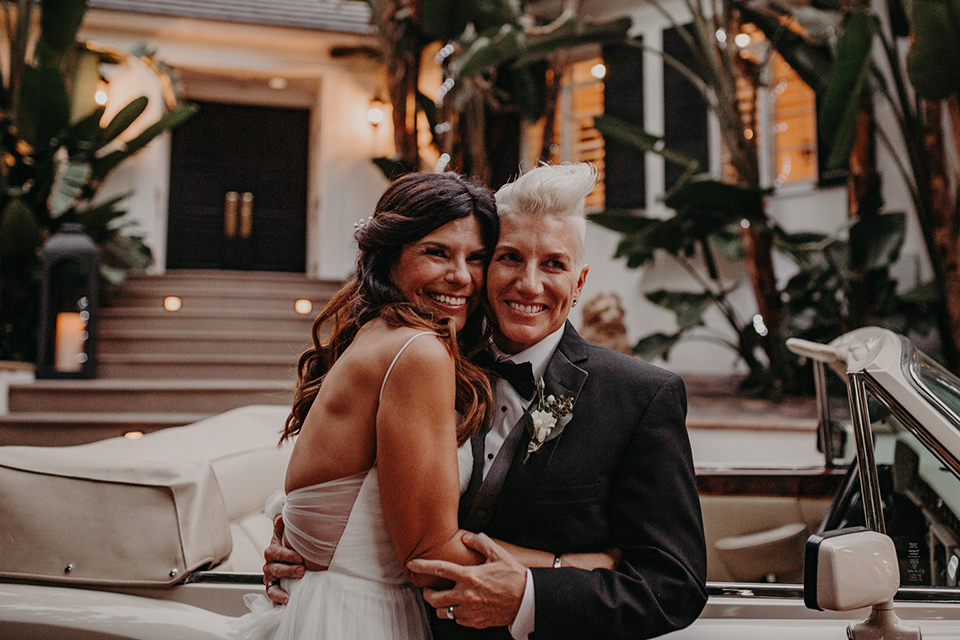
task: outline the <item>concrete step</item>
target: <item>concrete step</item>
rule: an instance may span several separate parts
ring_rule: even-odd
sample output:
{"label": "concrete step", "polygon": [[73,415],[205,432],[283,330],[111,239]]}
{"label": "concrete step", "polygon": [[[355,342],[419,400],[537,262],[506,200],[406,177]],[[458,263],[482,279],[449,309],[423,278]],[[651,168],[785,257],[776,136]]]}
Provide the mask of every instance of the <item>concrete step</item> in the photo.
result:
{"label": "concrete step", "polygon": [[309,277],[302,273],[262,271],[191,269],[170,269],[161,274],[130,274],[123,283],[122,287],[135,286],[149,286],[161,283],[183,284],[185,286],[205,286],[211,283],[224,286],[253,283],[266,283],[273,286],[280,285],[303,283],[335,283],[344,281],[318,279]]}
{"label": "concrete step", "polygon": [[102,354],[98,356],[97,377],[108,379],[178,379],[183,380],[210,379],[233,380],[256,379],[269,379],[288,381],[292,386],[296,381],[297,355],[259,355],[169,353],[165,354]]}
{"label": "concrete step", "polygon": [[197,354],[268,355],[292,357],[295,361],[312,343],[310,331],[279,332],[239,331],[220,330],[210,331],[151,330],[132,328],[99,331],[98,353],[101,357],[106,354],[162,354],[166,353]]}
{"label": "concrete step", "polygon": [[107,291],[108,301],[121,300],[127,296],[146,296],[157,297],[186,294],[219,294],[231,296],[292,297],[309,296],[330,297],[340,289],[344,280],[323,280],[306,277],[302,274],[293,274],[217,271],[185,272],[172,271],[161,275],[136,275],[130,277],[118,288]]}
{"label": "concrete step", "polygon": [[177,330],[185,332],[220,330],[293,333],[298,332],[309,337],[314,318],[310,316],[302,316],[290,311],[234,309],[210,310],[184,309],[177,312],[168,312],[161,308],[152,309],[115,307],[101,310],[99,318],[99,331],[110,331],[136,328],[142,330]]}
{"label": "concrete step", "polygon": [[109,309],[123,308],[164,309],[165,299],[171,296],[179,298],[180,311],[193,310],[205,310],[218,311],[224,309],[270,310],[289,312],[294,312],[299,300],[308,300],[310,304],[303,314],[312,318],[316,316],[329,299],[329,296],[321,292],[303,290],[287,294],[274,292],[267,294],[262,292],[238,290],[234,291],[226,291],[219,289],[188,291],[171,290],[159,293],[135,293],[125,292],[121,295],[110,299]]}
{"label": "concrete step", "polygon": [[10,412],[113,413],[163,413],[168,412],[213,414],[252,404],[292,405],[294,386],[291,381],[265,380],[166,380],[97,379],[93,380],[42,380],[26,385],[10,385],[8,402]]}
{"label": "concrete step", "polygon": [[14,445],[23,446],[66,446],[86,443],[134,432],[147,433],[170,427],[186,425],[210,416],[205,413],[81,413],[38,412],[34,413],[13,413],[0,416],[0,446]]}

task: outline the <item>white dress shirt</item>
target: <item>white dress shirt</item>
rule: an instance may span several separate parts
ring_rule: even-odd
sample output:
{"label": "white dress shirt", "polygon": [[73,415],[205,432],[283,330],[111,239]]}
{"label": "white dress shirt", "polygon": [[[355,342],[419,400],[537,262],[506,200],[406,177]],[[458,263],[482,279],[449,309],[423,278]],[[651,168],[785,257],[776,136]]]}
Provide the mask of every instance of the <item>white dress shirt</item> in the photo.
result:
{"label": "white dress shirt", "polygon": [[[518,392],[507,382],[501,379],[496,382],[493,389],[493,409],[490,420],[490,428],[484,440],[485,451],[483,463],[483,477],[485,478],[509,433],[522,417],[524,410],[532,403],[521,398]],[[534,345],[516,354],[505,354],[491,342],[490,349],[493,356],[499,361],[507,360],[515,363],[530,362],[532,367],[535,381],[539,381],[558,346],[565,330],[562,325],[559,329]],[[512,637],[518,640],[526,640],[534,629],[535,611],[534,587],[532,573],[528,568],[526,575],[526,584],[520,608],[514,622],[508,627]]]}

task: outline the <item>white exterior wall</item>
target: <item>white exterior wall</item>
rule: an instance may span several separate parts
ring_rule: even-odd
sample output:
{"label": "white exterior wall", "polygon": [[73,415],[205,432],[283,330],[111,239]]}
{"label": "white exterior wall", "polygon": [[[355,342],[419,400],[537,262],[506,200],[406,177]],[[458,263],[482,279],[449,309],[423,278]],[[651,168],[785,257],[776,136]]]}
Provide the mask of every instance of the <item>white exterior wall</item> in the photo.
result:
{"label": "white exterior wall", "polygon": [[[88,12],[80,37],[128,51],[144,43],[165,63],[179,70],[184,81],[184,98],[303,108],[312,110],[307,223],[307,274],[314,277],[340,279],[350,275],[354,261],[353,222],[371,213],[377,198],[387,183],[370,158],[393,154],[392,131],[389,119],[375,128],[366,120],[369,103],[381,87],[383,70],[371,61],[359,58],[335,60],[328,55],[332,46],[371,44],[375,38],[263,26],[93,11]],[[122,204],[130,213],[124,220],[137,222],[133,234],[142,234],[156,257],[152,272],[161,273],[165,266],[170,160],[170,137],[167,133],[111,174],[99,194],[100,199],[132,190],[134,194]],[[284,90],[271,90],[265,82],[274,76],[289,80]]]}

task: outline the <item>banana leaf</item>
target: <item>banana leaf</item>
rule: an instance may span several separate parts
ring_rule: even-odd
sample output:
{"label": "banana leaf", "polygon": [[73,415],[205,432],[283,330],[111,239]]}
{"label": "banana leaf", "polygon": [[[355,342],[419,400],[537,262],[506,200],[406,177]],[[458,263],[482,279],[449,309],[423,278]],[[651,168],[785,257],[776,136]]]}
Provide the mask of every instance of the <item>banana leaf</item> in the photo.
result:
{"label": "banana leaf", "polygon": [[680,211],[694,211],[702,216],[710,213],[715,214],[718,220],[725,224],[736,223],[745,218],[752,221],[764,219],[763,197],[772,193],[772,189],[753,186],[742,186],[725,183],[707,177],[688,180],[679,186],[664,202],[668,207]]}
{"label": "banana leaf", "polygon": [[100,148],[102,131],[100,124],[105,108],[101,106],[96,109],[86,116],[72,124],[63,135],[62,142],[72,153],[91,152]]}
{"label": "banana leaf", "polygon": [[801,35],[793,31],[782,22],[779,15],[765,8],[758,10],[746,4],[739,4],[739,8],[744,21],[752,23],[763,32],[769,42],[806,84],[819,94],[823,93],[827,86],[826,81],[833,64],[833,56],[827,44],[814,44]]}
{"label": "banana leaf", "polygon": [[109,227],[110,223],[123,216],[126,212],[116,208],[117,204],[131,195],[133,192],[127,192],[104,201],[86,209],[77,212],[76,221],[83,225],[86,232],[93,240],[99,244],[115,234],[115,229]]}
{"label": "banana leaf", "polygon": [[566,21],[549,33],[525,34],[521,28],[513,24],[505,24],[494,34],[482,35],[464,52],[452,60],[450,70],[455,76],[468,77],[480,74],[488,70],[509,63],[519,67],[545,59],[554,52],[589,44],[623,43],[627,40],[627,33],[632,24],[631,18],[620,18],[605,22],[578,24],[576,17],[571,15]]}
{"label": "banana leaf", "polygon": [[588,219],[593,222],[605,228],[625,234],[642,232],[650,226],[657,223],[656,219],[646,217],[636,211],[613,209],[608,209],[600,213],[588,214]]}
{"label": "banana leaf", "polygon": [[662,156],[666,160],[685,167],[691,172],[695,172],[701,168],[700,163],[697,159],[674,149],[665,147],[663,138],[647,132],[641,127],[612,116],[602,115],[594,118],[594,126],[604,137],[644,151],[652,152]]}
{"label": "banana leaf", "polygon": [[87,0],[41,0],[41,38],[57,55],[62,57],[68,53],[75,43],[84,15],[87,9]]}
{"label": "banana leaf", "polygon": [[850,259],[853,266],[868,269],[887,268],[898,259],[906,234],[906,214],[902,212],[879,213],[875,212],[861,216],[851,228],[849,240],[850,248]]}
{"label": "banana leaf", "polygon": [[844,25],[843,31],[838,42],[836,58],[827,85],[818,117],[818,137],[830,150],[826,167],[833,169],[843,167],[847,162],[855,134],[856,120],[870,65],[871,50],[877,29],[877,21],[874,15],[863,9],[858,9],[850,14]]}
{"label": "banana leaf", "polygon": [[[0,224],[0,273],[7,274],[27,261],[36,260],[42,243],[42,234],[30,208],[19,198],[11,199],[2,213]],[[9,284],[7,278],[3,278],[5,286]]]}
{"label": "banana leaf", "polygon": [[156,137],[165,131],[176,127],[192,117],[197,110],[196,105],[186,105],[166,113],[156,122],[143,131],[140,135],[126,143],[123,149],[113,151],[98,159],[93,164],[92,180],[100,181],[114,168],[120,163],[143,148]]}
{"label": "banana leaf", "polygon": [[480,35],[464,52],[453,59],[450,64],[450,71],[456,77],[471,77],[516,59],[520,54],[525,36],[523,30],[512,24],[505,24],[492,36]]}
{"label": "banana leaf", "polygon": [[676,321],[681,332],[697,326],[703,325],[702,315],[714,300],[708,293],[696,293],[660,290],[645,294],[651,302],[676,314]]}
{"label": "banana leaf", "polygon": [[649,335],[641,339],[632,349],[633,354],[646,361],[662,358],[664,360],[668,359],[670,350],[682,339],[682,332],[669,335],[661,332],[657,332]]}
{"label": "banana leaf", "polygon": [[20,136],[35,148],[46,148],[52,139],[56,137],[69,126],[69,101],[63,75],[57,68],[37,68],[30,66],[25,66],[22,71],[18,125]]}
{"label": "banana leaf", "polygon": [[373,159],[374,164],[379,168],[387,179],[392,181],[409,173],[414,173],[420,169],[416,166],[411,165],[398,158],[393,158],[379,157]]}
{"label": "banana leaf", "polygon": [[60,163],[56,171],[49,200],[49,214],[51,219],[56,219],[74,208],[83,193],[84,189],[88,183],[92,172],[92,167],[88,161],[70,158],[66,162]]}
{"label": "banana leaf", "polygon": [[536,61],[545,59],[555,51],[572,49],[588,44],[610,44],[623,43],[628,40],[628,32],[632,25],[632,18],[624,17],[602,22],[587,22],[579,24],[577,18],[573,16],[555,30],[545,34],[535,34],[527,37],[525,49],[513,65],[520,66]]}
{"label": "banana leaf", "polygon": [[914,35],[906,60],[908,77],[919,95],[928,100],[941,100],[960,93],[960,0],[912,0],[910,7]]}
{"label": "banana leaf", "polygon": [[119,111],[102,131],[101,138],[101,146],[107,144],[129,128],[137,118],[141,115],[148,105],[148,98],[145,96],[140,96],[127,104]]}

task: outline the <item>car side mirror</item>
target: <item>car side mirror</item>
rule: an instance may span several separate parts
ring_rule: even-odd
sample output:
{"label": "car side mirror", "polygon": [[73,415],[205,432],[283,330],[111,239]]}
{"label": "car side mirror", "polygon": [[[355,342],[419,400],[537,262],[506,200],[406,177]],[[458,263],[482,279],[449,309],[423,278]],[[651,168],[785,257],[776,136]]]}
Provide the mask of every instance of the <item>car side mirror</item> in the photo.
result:
{"label": "car side mirror", "polygon": [[806,545],[804,579],[804,602],[807,607],[815,610],[846,611],[872,606],[872,612],[866,621],[848,626],[848,639],[853,640],[874,640],[882,638],[896,638],[900,640],[920,640],[920,630],[914,625],[908,624],[899,619],[894,611],[893,599],[899,587],[900,577],[895,545],[888,536],[859,526],[816,534],[809,537]]}

